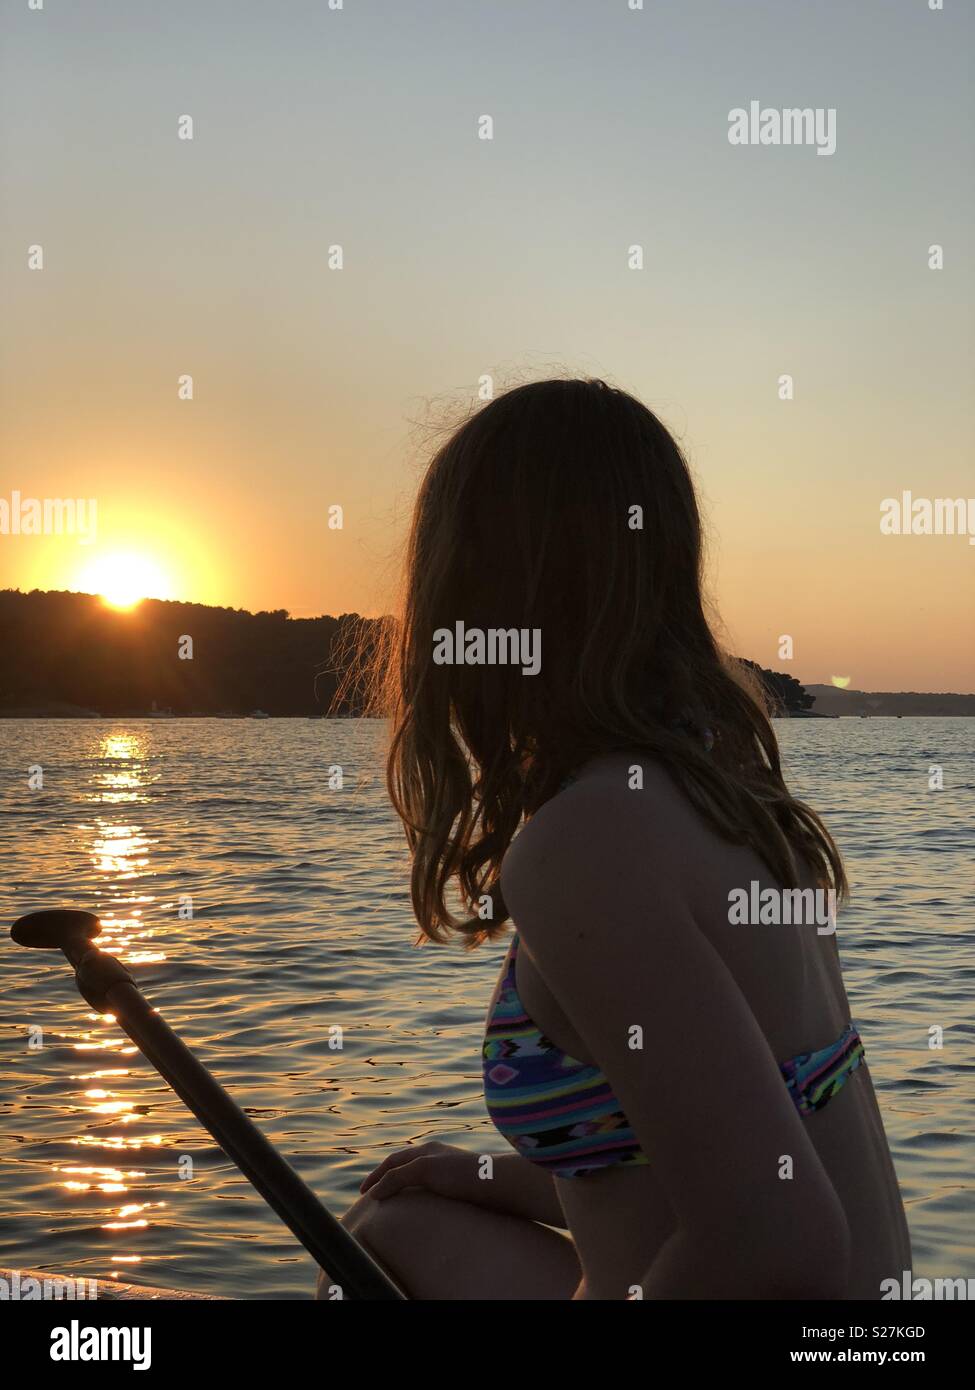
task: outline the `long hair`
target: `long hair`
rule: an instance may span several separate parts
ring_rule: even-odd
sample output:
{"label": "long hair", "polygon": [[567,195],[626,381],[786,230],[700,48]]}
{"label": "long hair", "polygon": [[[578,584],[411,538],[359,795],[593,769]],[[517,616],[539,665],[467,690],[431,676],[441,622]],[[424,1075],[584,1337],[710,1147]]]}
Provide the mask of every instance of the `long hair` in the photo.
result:
{"label": "long hair", "polygon": [[[743,667],[720,652],[707,620],[702,592],[702,536],[694,486],[682,453],[664,425],[639,400],[598,380],[548,380],[511,389],[472,414],[434,455],[419,490],[407,552],[403,613],[374,656],[375,694],[392,718],[387,787],[410,844],[412,906],[423,937],[441,941],[460,931],[473,944],[496,933],[508,916],[498,884],[502,859],[520,825],[560,788],[566,776],[592,756],[620,750],[641,751],[659,761],[708,823],[728,841],[752,847],[782,886],[799,887],[803,868],[842,897],[847,883],[838,849],[816,814],[788,793],[763,688]],[[538,631],[542,656],[537,674],[524,674],[521,664],[437,664],[436,643],[460,621],[469,629]],[[494,916],[476,915],[487,894]],[[461,916],[450,909],[448,895],[460,902]]]}

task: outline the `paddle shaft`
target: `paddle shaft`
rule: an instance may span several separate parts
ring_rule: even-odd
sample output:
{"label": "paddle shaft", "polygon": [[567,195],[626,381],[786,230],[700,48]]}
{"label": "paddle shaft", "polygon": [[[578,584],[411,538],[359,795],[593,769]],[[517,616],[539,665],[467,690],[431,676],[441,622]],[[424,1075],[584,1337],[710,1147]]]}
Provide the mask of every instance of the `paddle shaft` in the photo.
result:
{"label": "paddle shaft", "polygon": [[[120,1026],[274,1211],[337,1286],[352,1299],[395,1300],[404,1297],[371,1256],[323,1206],[311,1190],[142,995],[119,961],[93,950],[76,962],[77,981],[84,997],[102,1012],[113,1013]],[[97,976],[110,977],[96,983]]]}

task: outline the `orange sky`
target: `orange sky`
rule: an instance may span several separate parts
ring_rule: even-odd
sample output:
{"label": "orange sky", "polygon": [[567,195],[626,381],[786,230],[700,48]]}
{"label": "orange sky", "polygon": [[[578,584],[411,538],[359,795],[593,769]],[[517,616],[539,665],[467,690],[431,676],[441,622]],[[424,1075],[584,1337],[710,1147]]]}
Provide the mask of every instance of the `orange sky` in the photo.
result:
{"label": "orange sky", "polygon": [[[810,7],[790,8],[786,35],[765,3],[626,10],[541,0],[529,7],[502,3],[503,25],[472,4],[372,7],[230,10],[176,3],[150,15],[104,0],[114,43],[103,45],[77,10],[9,13],[0,65],[4,341],[0,349],[0,495],[98,499],[98,542],[0,535],[0,587],[89,588],[91,567],[128,553],[157,571],[129,579],[165,596],[301,615],[388,610],[408,508],[425,453],[423,422],[465,405],[485,372],[498,383],[566,371],[605,376],[641,396],[679,435],[698,478],[711,536],[711,582],[734,651],[813,683],[841,674],[866,689],[975,690],[975,549],[965,536],[881,536],[880,502],[907,489],[926,497],[973,497],[971,185],[956,175],[971,157],[972,98],[963,61],[974,18],[890,0],[884,7],[885,63],[876,65],[876,17],[868,6],[837,6],[824,26]],[[731,147],[727,113],[756,97],[775,105],[827,103],[838,111],[836,150]],[[480,113],[494,114],[495,139],[477,140]],[[944,270],[928,269],[930,244],[945,245]],[[781,634],[795,641],[791,666],[777,658]],[[194,115],[193,141],[176,138],[182,114]],[[627,249],[644,247],[644,270],[628,269]],[[331,245],[344,247],[344,269],[327,268]],[[328,528],[331,505],[344,507],[344,530]],[[793,376],[794,400],[779,399],[781,375]],[[28,248],[41,245],[44,268],[29,268]],[[178,397],[183,376],[193,376],[193,400]]]}

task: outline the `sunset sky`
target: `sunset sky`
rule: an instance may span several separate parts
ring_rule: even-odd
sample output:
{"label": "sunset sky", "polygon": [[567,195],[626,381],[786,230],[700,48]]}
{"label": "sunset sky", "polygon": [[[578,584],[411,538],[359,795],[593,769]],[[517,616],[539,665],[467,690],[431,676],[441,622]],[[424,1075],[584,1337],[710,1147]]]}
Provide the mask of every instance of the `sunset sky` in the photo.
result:
{"label": "sunset sky", "polygon": [[[408,511],[434,423],[460,415],[486,372],[503,384],[559,372],[603,376],[642,397],[681,438],[699,483],[710,530],[710,582],[733,651],[815,683],[839,673],[863,689],[975,690],[975,549],[966,536],[881,536],[880,503],[889,496],[975,497],[972,304],[973,8],[954,0],[931,12],[926,0],[647,0],[641,12],[622,0],[355,0],[333,11],[326,0],[44,0],[2,0],[0,44],[0,279],[5,327],[0,355],[0,495],[98,499],[98,540],[0,535],[0,587],[85,589],[113,563],[159,596],[304,615],[388,610]],[[728,112],[755,99],[765,107],[836,108],[836,150],[728,144]],[[780,634],[794,637],[794,662],[777,658]],[[779,400],[779,376],[792,374],[796,399]],[[928,269],[930,245],[944,245],[944,270]],[[328,529],[330,505],[343,505],[345,530]],[[643,244],[645,269],[627,268],[632,244]],[[494,140],[477,139],[481,115],[494,117]],[[343,246],[344,269],[328,269],[328,247]],[[41,245],[44,269],[28,269],[28,248]],[[193,140],[177,138],[182,116],[193,118]],[[183,375],[193,376],[193,400],[177,396]]]}

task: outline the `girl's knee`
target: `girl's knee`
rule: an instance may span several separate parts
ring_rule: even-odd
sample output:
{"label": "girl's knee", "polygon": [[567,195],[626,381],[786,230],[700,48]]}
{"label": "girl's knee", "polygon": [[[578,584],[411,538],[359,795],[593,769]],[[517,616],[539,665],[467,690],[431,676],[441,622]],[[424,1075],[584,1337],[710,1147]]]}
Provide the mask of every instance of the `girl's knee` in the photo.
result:
{"label": "girl's knee", "polygon": [[363,1243],[373,1245],[384,1238],[409,1236],[428,1226],[434,1209],[443,1204],[444,1199],[418,1189],[410,1189],[380,1200],[366,1194],[358,1199],[341,1219],[344,1226]]}
{"label": "girl's knee", "polygon": [[[395,1259],[398,1252],[414,1247],[421,1230],[429,1227],[432,1206],[436,1206],[438,1198],[418,1190],[408,1190],[379,1201],[367,1194],[359,1197],[341,1218],[341,1224],[382,1264]],[[342,1297],[340,1288],[324,1269],[319,1272],[316,1293],[318,1299],[337,1299]]]}

